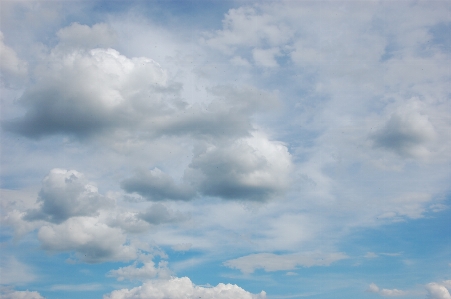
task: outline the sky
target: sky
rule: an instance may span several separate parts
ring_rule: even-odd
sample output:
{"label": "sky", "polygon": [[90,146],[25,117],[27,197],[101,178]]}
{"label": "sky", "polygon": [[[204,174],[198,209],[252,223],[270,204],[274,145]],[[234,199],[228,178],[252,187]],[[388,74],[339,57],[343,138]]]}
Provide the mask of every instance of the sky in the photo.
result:
{"label": "sky", "polygon": [[251,1],[188,0],[170,1],[73,1],[5,0],[0,3],[0,299],[138,299],[190,299],[365,298],[451,299],[451,3],[447,1]]}

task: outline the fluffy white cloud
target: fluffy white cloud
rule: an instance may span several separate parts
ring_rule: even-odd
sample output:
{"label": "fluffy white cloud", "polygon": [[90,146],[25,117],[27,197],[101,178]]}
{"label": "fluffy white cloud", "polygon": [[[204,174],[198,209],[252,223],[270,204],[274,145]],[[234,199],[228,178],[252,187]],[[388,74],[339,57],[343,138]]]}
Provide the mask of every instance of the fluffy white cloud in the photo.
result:
{"label": "fluffy white cloud", "polygon": [[101,222],[98,218],[90,217],[73,217],[60,224],[51,224],[42,226],[39,230],[38,235],[42,248],[49,251],[57,252],[74,251],[80,260],[90,263],[95,263],[113,260],[127,261],[136,257],[136,249],[131,245],[126,245],[126,235],[118,228],[112,228]]}
{"label": "fluffy white cloud", "polygon": [[0,294],[0,298],[3,299],[44,299],[38,292],[34,291],[30,291],[26,290],[28,291],[17,291],[9,292],[5,294]]}
{"label": "fluffy white cloud", "polygon": [[241,299],[262,299],[266,298],[266,294],[263,290],[260,294],[252,294],[235,285],[221,283],[214,287],[208,288],[194,285],[189,278],[185,277],[181,278],[174,278],[170,280],[159,280],[146,282],[141,286],[131,289],[125,289],[113,291],[112,294],[104,295],[103,299],[126,299],[130,298],[155,299],[162,299],[166,298],[177,299],[195,299],[199,298],[212,299],[228,299],[232,298]]}
{"label": "fluffy white cloud", "polygon": [[83,174],[74,170],[52,169],[48,175],[44,178],[37,202],[41,205],[38,209],[28,211],[25,220],[44,220],[56,223],[60,223],[71,217],[78,216],[91,216],[96,215],[99,209],[106,208],[110,208],[114,206],[114,200],[99,194],[97,187],[87,182]]}
{"label": "fluffy white cloud", "polygon": [[451,281],[446,281],[442,283],[444,284],[434,283],[430,283],[426,285],[426,290],[428,291],[428,295],[427,299],[450,299],[451,297],[451,296],[448,289],[446,288],[451,288]]}
{"label": "fluffy white cloud", "polygon": [[301,253],[280,255],[269,253],[263,253],[253,254],[235,259],[224,262],[224,265],[228,267],[238,269],[244,273],[252,273],[257,269],[263,269],[267,272],[285,270],[293,270],[300,266],[306,267],[319,266],[328,266],[334,262],[348,258],[344,253],[331,253],[327,254],[316,252],[312,252],[308,253]]}

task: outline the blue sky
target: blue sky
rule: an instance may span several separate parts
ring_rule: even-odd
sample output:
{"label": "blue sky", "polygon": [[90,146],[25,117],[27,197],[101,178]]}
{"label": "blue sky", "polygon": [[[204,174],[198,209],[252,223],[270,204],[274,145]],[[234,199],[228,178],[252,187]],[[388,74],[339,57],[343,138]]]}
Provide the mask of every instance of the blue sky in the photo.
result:
{"label": "blue sky", "polygon": [[450,35],[451,7],[448,1],[196,1],[1,1],[0,32],[1,108],[0,112],[1,156],[0,299],[84,298],[121,299],[235,298],[240,299],[283,298],[377,298],[450,299],[451,283],[451,163]]}

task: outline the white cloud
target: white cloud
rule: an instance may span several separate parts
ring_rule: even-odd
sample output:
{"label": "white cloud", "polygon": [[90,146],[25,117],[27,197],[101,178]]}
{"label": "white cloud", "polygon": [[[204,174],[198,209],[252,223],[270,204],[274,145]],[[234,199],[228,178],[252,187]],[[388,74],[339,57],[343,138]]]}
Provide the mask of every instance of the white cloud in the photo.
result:
{"label": "white cloud", "polygon": [[221,283],[214,287],[208,288],[194,285],[189,278],[185,277],[181,278],[174,278],[170,280],[158,280],[146,282],[141,286],[131,289],[125,289],[113,291],[111,294],[104,295],[103,299],[126,299],[130,298],[155,299],[162,299],[166,298],[177,299],[195,299],[199,298],[210,299],[228,299],[232,298],[237,299],[262,299],[266,298],[266,294],[263,290],[260,294],[252,294],[235,285]]}
{"label": "white cloud", "polygon": [[107,261],[127,261],[136,257],[136,249],[131,245],[126,245],[126,236],[119,228],[112,228],[103,223],[96,218],[90,217],[73,217],[60,224],[51,224],[42,226],[39,230],[38,235],[42,248],[49,251],[60,252],[74,251],[80,260],[90,263],[95,263]]}
{"label": "white cloud", "polygon": [[116,277],[118,281],[129,280],[133,280],[146,281],[150,279],[158,277],[158,278],[163,279],[171,277],[171,272],[167,265],[167,261],[160,261],[156,267],[154,261],[149,260],[142,262],[141,267],[138,267],[139,263],[135,261],[131,266],[122,267],[116,270],[112,270],[108,272],[107,276]]}
{"label": "white cloud", "polygon": [[114,200],[99,194],[97,187],[87,182],[83,174],[74,170],[52,169],[48,175],[44,178],[37,202],[40,204],[40,208],[33,210],[29,210],[24,218],[27,220],[44,220],[56,223],[60,223],[71,217],[78,216],[93,216],[97,214],[99,209],[111,208],[115,204]]}
{"label": "white cloud", "polygon": [[372,283],[371,283],[367,290],[367,292],[376,293],[382,296],[392,297],[399,296],[405,296],[409,294],[409,292],[396,289],[380,289],[376,284]]}
{"label": "white cloud", "polygon": [[257,269],[263,269],[268,272],[284,270],[293,270],[300,266],[304,267],[323,266],[328,266],[334,262],[348,258],[348,256],[342,253],[330,253],[328,254],[316,252],[311,252],[307,253],[302,253],[279,255],[268,253],[263,253],[253,254],[224,262],[224,265],[228,267],[238,269],[244,273],[252,273]]}
{"label": "white cloud", "polygon": [[4,294],[0,294],[0,298],[3,299],[44,299],[38,292],[34,291],[30,291],[26,290],[28,291],[15,291]]}
{"label": "white cloud", "polygon": [[279,54],[280,52],[278,48],[264,49],[257,49],[257,48],[252,51],[253,58],[256,64],[256,65],[266,67],[275,67],[280,66],[275,58],[275,56]]}
{"label": "white cloud", "polygon": [[45,135],[62,133],[84,137],[103,131],[109,131],[122,127],[129,128],[143,122],[151,116],[163,116],[164,109],[169,109],[169,104],[172,100],[163,101],[160,90],[171,89],[167,84],[167,75],[156,62],[147,58],[137,58],[129,59],[112,49],[103,49],[83,50],[77,49],[61,53],[55,52],[51,54],[47,65],[40,66],[38,70],[39,76],[35,85],[27,89],[19,101],[26,108],[27,112],[23,117],[8,121],[3,124],[7,129],[30,137],[39,137]]}
{"label": "white cloud", "polygon": [[434,283],[430,283],[426,285],[426,289],[428,293],[428,295],[427,299],[450,299],[451,297],[451,296],[448,289],[446,288],[451,288],[451,281],[446,281],[442,283],[444,284]]}

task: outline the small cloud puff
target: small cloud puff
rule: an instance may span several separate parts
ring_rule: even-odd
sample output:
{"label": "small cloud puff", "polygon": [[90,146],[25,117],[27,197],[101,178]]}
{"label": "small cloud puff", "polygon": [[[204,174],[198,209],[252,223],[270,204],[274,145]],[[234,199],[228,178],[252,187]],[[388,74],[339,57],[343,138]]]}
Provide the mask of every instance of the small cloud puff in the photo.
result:
{"label": "small cloud puff", "polygon": [[409,294],[407,293],[409,292],[396,289],[381,289],[376,285],[377,284],[371,283],[366,291],[372,293],[376,293],[382,296],[388,296],[386,297],[397,296],[404,296]]}
{"label": "small cloud puff", "polygon": [[169,280],[158,280],[145,282],[143,285],[132,289],[123,289],[114,291],[110,294],[104,295],[103,299],[129,299],[133,298],[150,299],[162,299],[166,298],[177,299],[196,299],[200,298],[205,299],[228,299],[232,298],[237,299],[265,299],[267,294],[263,291],[259,294],[252,294],[244,290],[236,285],[219,283],[216,287],[209,288],[194,285],[188,277],[184,277],[182,278],[173,278]]}

